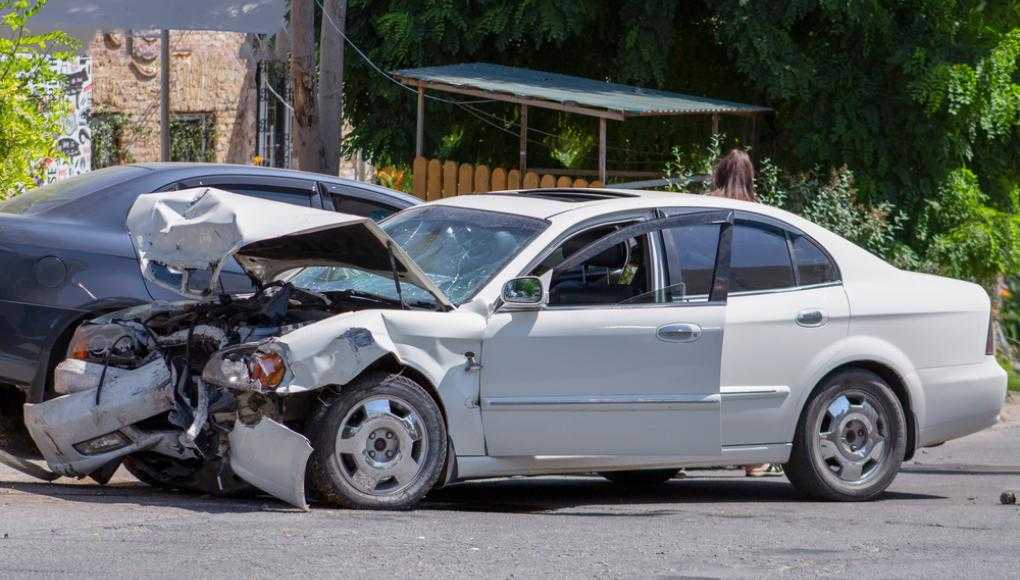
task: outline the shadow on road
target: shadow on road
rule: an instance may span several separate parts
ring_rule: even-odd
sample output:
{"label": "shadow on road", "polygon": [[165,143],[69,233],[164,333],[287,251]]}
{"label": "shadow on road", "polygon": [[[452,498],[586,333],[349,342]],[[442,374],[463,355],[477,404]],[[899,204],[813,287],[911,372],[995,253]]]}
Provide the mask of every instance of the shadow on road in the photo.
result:
{"label": "shadow on road", "polygon": [[150,507],[168,507],[210,514],[276,511],[283,512],[299,512],[301,511],[268,497],[216,497],[191,493],[160,490],[140,483],[116,483],[104,486],[96,484],[74,483],[42,483],[0,482],[0,490],[11,490],[56,500],[80,503],[115,504],[127,504]]}
{"label": "shadow on road", "polygon": [[[543,513],[553,515],[560,509],[593,506],[661,505],[665,507],[709,503],[745,502],[764,503],[809,502],[784,479],[706,478],[675,479],[663,484],[644,487],[623,487],[596,477],[516,477],[459,483],[432,492],[418,508],[426,510],[505,513]],[[105,504],[127,504],[151,507],[166,507],[210,514],[276,511],[282,513],[291,513],[300,511],[267,496],[218,497],[160,490],[138,483],[123,482],[104,486],[82,483],[0,483],[0,490],[11,490],[58,501]],[[653,517],[674,513],[669,509],[651,509],[583,512],[571,511],[570,516],[614,517],[625,516]],[[944,499],[940,496],[886,491],[881,500],[921,500]],[[313,499],[311,507],[323,509]]]}
{"label": "shadow on road", "polygon": [[[514,478],[454,484],[431,493],[422,504],[423,509],[520,513],[554,512],[559,509],[589,505],[605,505],[686,504],[745,502],[764,503],[809,502],[784,479],[706,478],[675,479],[663,484],[644,487],[622,487],[596,477],[552,478],[519,478]],[[921,500],[944,499],[940,496],[897,492],[886,492],[881,496],[881,500]],[[589,514],[595,516],[668,515],[670,510],[654,511],[642,510],[638,512],[600,512]],[[571,511],[570,516],[586,515]]]}

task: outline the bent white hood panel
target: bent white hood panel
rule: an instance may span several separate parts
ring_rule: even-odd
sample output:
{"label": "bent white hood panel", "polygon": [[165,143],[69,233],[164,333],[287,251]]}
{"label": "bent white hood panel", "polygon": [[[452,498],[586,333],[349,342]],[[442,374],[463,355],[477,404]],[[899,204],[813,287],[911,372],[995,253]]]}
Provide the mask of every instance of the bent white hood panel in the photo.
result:
{"label": "bent white hood panel", "polygon": [[[170,192],[140,195],[131,208],[126,223],[140,258],[143,275],[154,283],[193,298],[214,298],[219,284],[219,275],[226,261],[233,256],[252,278],[266,284],[285,271],[308,266],[350,266],[391,276],[394,261],[401,280],[415,284],[432,292],[444,307],[451,308],[450,303],[401,248],[369,218],[307,208],[240,195],[212,188],[203,187]],[[172,284],[154,272],[160,266],[183,274],[179,284]],[[203,273],[204,287],[194,287],[188,283],[195,273]]]}

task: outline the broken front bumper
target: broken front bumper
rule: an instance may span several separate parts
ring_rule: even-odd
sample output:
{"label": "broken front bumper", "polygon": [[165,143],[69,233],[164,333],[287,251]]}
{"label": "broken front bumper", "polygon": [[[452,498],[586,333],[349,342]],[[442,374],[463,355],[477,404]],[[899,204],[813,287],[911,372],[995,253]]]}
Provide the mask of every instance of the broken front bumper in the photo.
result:
{"label": "broken front bumper", "polygon": [[135,423],[168,411],[173,407],[173,390],[171,372],[162,360],[156,360],[134,370],[117,369],[106,376],[97,402],[97,391],[102,365],[69,359],[59,364],[55,372],[55,391],[64,394],[42,403],[25,405],[24,412],[26,426],[53,472],[69,476],[84,476],[121,457],[140,450],[173,445],[176,437],[172,432],[147,432],[131,427]]}

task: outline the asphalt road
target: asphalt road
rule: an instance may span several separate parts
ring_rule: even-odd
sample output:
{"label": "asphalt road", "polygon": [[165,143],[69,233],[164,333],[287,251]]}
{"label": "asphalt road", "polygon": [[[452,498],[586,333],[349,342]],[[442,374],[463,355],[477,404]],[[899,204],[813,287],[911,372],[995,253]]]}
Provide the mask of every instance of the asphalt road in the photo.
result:
{"label": "asphalt road", "polygon": [[0,466],[0,577],[241,577],[354,576],[371,578],[400,576],[571,577],[659,576],[692,577],[830,576],[835,577],[1004,577],[1020,575],[1020,507],[999,504],[1001,490],[1020,487],[1020,406],[1010,406],[1008,420],[988,431],[923,452],[902,471],[884,498],[865,504],[838,504],[803,501],[783,478],[750,480],[734,472],[698,472],[647,492],[627,493],[596,477],[519,478],[459,484],[435,493],[419,510],[401,513],[347,511],[321,508],[303,514],[270,500],[229,500],[164,493],[145,487],[125,475],[106,488],[79,482],[38,483]]}

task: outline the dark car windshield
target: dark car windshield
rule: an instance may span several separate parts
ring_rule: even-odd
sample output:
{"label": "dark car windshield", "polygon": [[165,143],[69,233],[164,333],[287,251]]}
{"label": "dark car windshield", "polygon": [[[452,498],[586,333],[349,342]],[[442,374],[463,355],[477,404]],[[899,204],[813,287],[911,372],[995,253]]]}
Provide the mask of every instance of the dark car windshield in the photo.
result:
{"label": "dark car windshield", "polygon": [[116,166],[90,172],[58,181],[33,189],[4,201],[0,201],[0,213],[33,215],[44,212],[71,202],[90,194],[123,182],[147,172],[144,168],[129,166]]}
{"label": "dark car windshield", "polygon": [[[548,225],[542,220],[510,214],[437,205],[406,209],[382,223],[382,227],[409,255],[455,305],[468,300]],[[296,285],[319,291],[337,291],[352,290],[372,293],[395,299],[396,291],[392,278],[346,267],[312,267],[304,270],[290,281]],[[403,285],[404,299],[415,300],[432,300],[422,288]]]}

